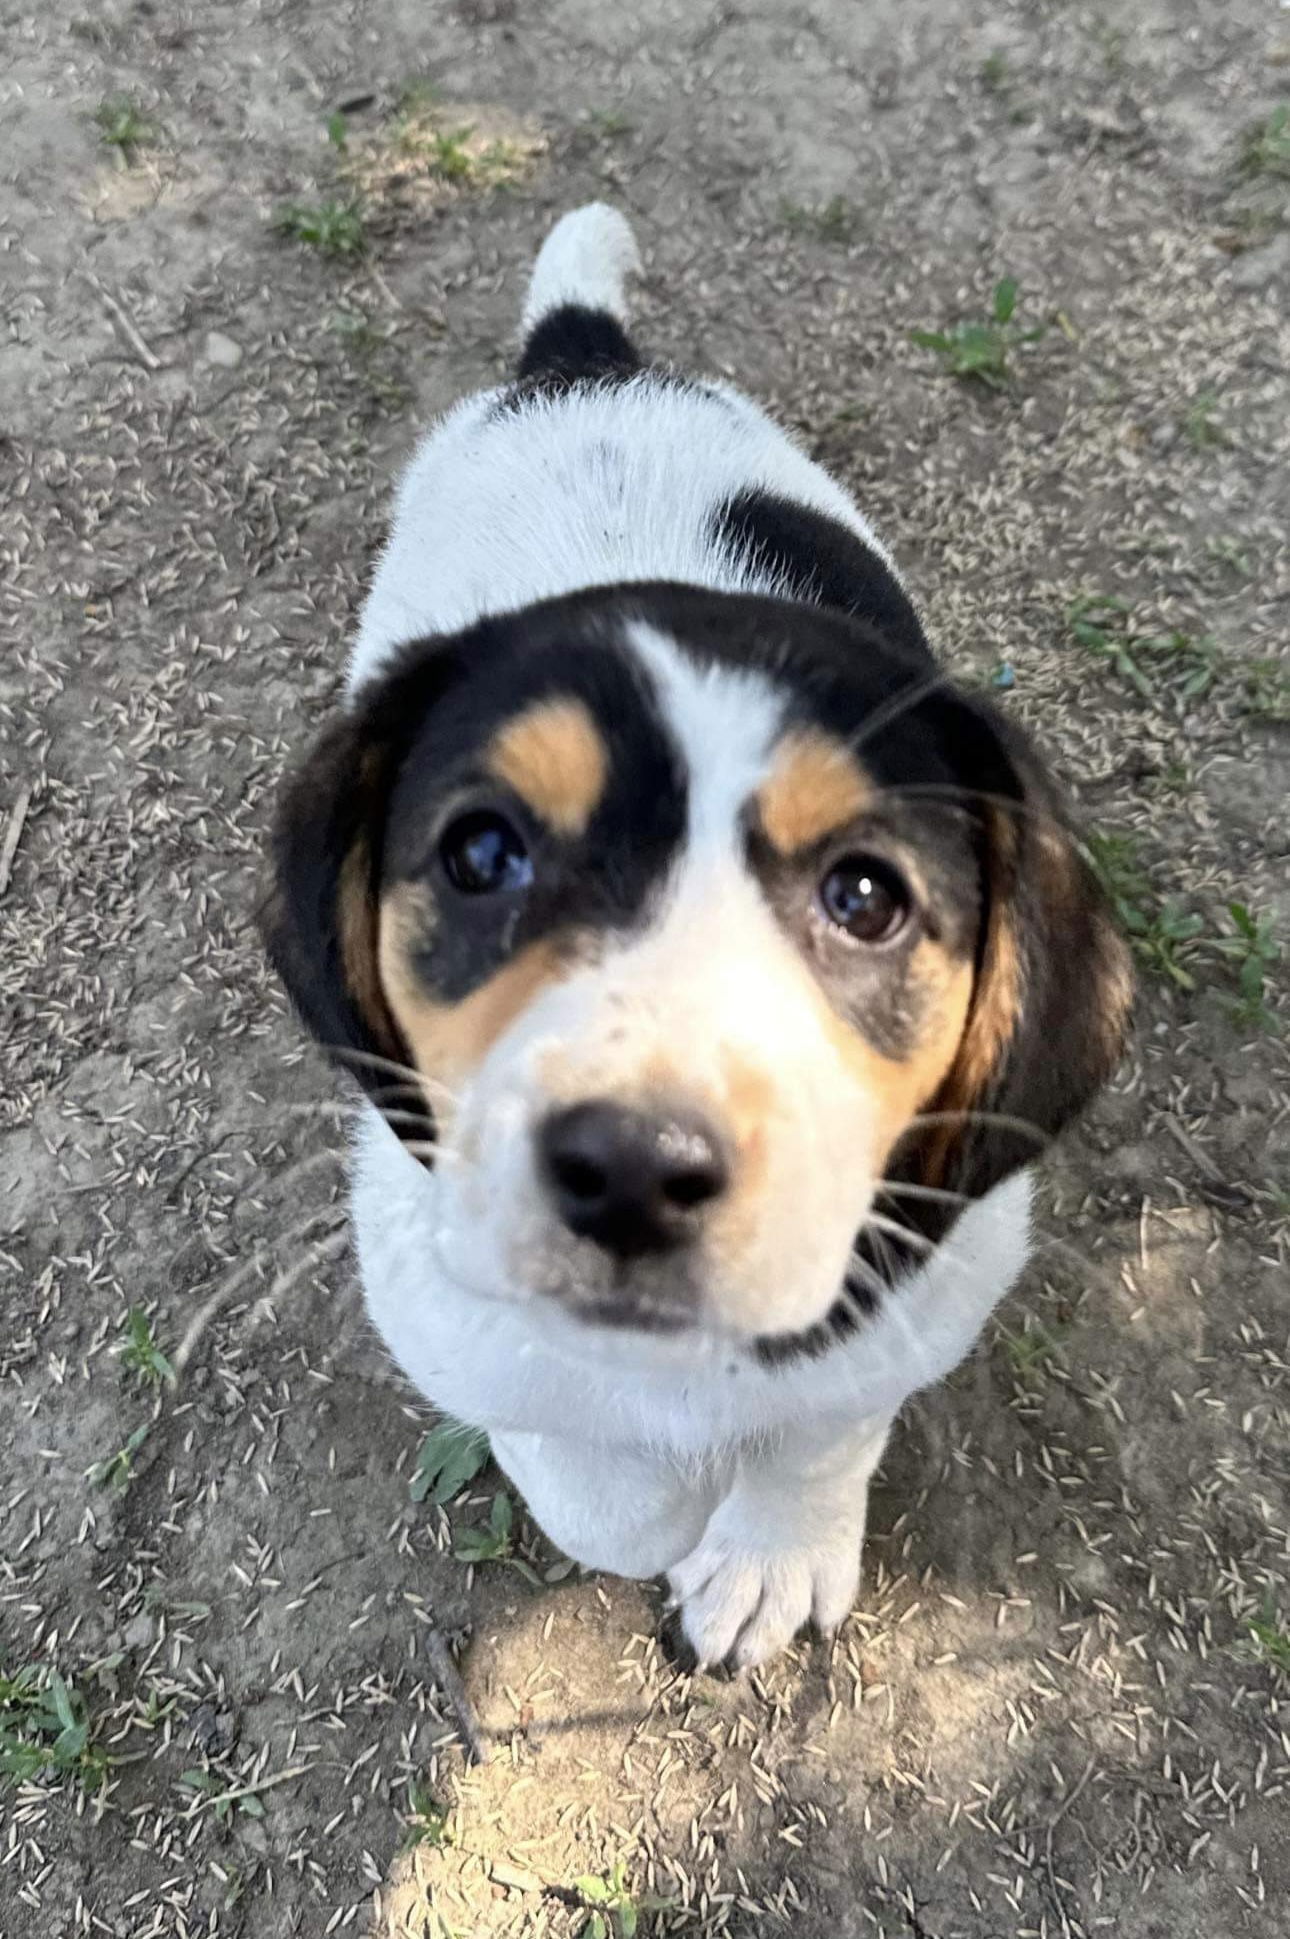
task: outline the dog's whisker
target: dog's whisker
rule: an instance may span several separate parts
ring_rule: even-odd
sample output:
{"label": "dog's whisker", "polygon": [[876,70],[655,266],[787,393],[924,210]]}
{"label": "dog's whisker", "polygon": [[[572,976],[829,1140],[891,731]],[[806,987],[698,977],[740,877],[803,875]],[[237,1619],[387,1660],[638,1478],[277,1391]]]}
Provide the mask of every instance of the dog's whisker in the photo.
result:
{"label": "dog's whisker", "polygon": [[[245,1286],[250,1283],[273,1254],[268,1246],[259,1246],[250,1258],[237,1266],[220,1281],[191,1321],[179,1345],[171,1357],[177,1374],[184,1371],[202,1334],[215,1316]],[[344,1210],[334,1204],[316,1208],[275,1238],[275,1246],[282,1246],[302,1238],[314,1227],[323,1222],[338,1223],[346,1218]]]}
{"label": "dog's whisker", "polygon": [[873,713],[849,740],[849,746],[858,753],[882,730],[903,714],[910,711],[926,698],[949,685],[950,677],[947,671],[938,668],[934,673],[899,690]]}
{"label": "dog's whisker", "polygon": [[882,1195],[900,1196],[940,1203],[963,1206],[974,1202],[969,1194],[947,1188],[935,1187],[913,1182],[895,1181],[884,1178],[876,1182],[875,1191]]}
{"label": "dog's whisker", "polygon": [[1048,1135],[1031,1121],[1007,1114],[970,1108],[917,1113],[908,1120],[905,1128],[906,1132],[942,1124],[965,1124],[1016,1131],[1033,1140],[1038,1147],[1048,1143]]}

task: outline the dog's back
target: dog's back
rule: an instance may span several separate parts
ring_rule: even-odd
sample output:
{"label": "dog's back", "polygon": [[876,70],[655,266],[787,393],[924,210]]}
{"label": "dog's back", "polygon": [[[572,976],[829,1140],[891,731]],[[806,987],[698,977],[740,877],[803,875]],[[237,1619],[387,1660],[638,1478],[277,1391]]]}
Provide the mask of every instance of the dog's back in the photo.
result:
{"label": "dog's back", "polygon": [[631,232],[621,214],[593,203],[561,218],[538,255],[524,306],[518,376],[510,385],[471,396],[443,419],[423,442],[400,490],[390,538],[367,602],[349,676],[356,688],[410,637],[462,628],[485,616],[590,586],[636,581],[677,581],[714,590],[830,594],[823,580],[830,557],[841,583],[832,602],[860,612],[882,600],[886,620],[897,607],[906,632],[917,631],[887,554],[846,493],[749,399],[736,390],[644,363],[626,330],[625,280],[639,261]]}

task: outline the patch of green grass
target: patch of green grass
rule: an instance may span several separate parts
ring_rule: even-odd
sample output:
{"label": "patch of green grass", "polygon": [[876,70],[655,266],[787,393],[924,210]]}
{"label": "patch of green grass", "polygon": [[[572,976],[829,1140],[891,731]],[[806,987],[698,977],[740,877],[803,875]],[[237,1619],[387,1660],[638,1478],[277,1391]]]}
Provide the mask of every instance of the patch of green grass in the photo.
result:
{"label": "patch of green grass", "polygon": [[1235,969],[1239,993],[1228,1005],[1233,1021],[1244,1027],[1254,1027],[1274,1034],[1280,1031],[1280,1020],[1266,1001],[1272,974],[1282,958],[1282,946],[1273,931],[1272,917],[1257,915],[1245,905],[1234,901],[1226,906],[1233,933],[1213,939],[1210,946]]}
{"label": "patch of green grass", "polygon": [[615,1861],[610,1871],[605,1875],[588,1874],[578,1877],[573,1883],[587,1910],[587,1916],[579,1929],[579,1939],[635,1939],[642,1915],[668,1908],[668,1899],[636,1894],[630,1888],[626,1867],[622,1861]]}
{"label": "patch of green grass", "polygon": [[1196,982],[1187,965],[1206,926],[1203,916],[1187,910],[1176,898],[1159,899],[1141,862],[1133,839],[1127,835],[1093,832],[1086,837],[1084,851],[1136,956],[1146,969],[1185,991],[1194,990]]}
{"label": "patch of green grass", "polygon": [[1254,563],[1247,545],[1240,537],[1226,534],[1212,536],[1206,540],[1205,551],[1208,558],[1235,577],[1248,578],[1254,573]]}
{"label": "patch of green grass", "polygon": [[823,204],[807,206],[786,199],[780,204],[781,220],[793,233],[811,236],[826,243],[837,245],[846,243],[854,237],[857,225],[857,213],[852,203],[842,195],[835,195]]}
{"label": "patch of green grass", "polygon": [[1243,711],[1253,718],[1281,724],[1290,723],[1290,668],[1282,661],[1269,657],[1261,657],[1242,663]]}
{"label": "patch of green grass", "polygon": [[95,1487],[110,1488],[116,1493],[125,1494],[134,1476],[134,1461],[150,1430],[150,1423],[145,1423],[133,1431],[122,1447],[110,1456],[93,1465],[89,1471],[89,1478]]}
{"label": "patch of green grass", "polygon": [[410,1814],[401,1849],[405,1854],[420,1845],[437,1848],[454,1843],[451,1808],[441,1805],[428,1787],[415,1780],[410,1784],[408,1793]]}
{"label": "patch of green grass", "polygon": [[45,1665],[31,1665],[10,1674],[0,1671],[0,1775],[17,1783],[43,1776],[69,1776],[86,1789],[97,1789],[111,1765],[106,1752],[94,1742],[85,1698],[57,1672]]}
{"label": "patch of green grass", "polygon": [[1247,131],[1241,153],[1241,172],[1248,176],[1273,177],[1290,180],[1290,104],[1282,103]]}
{"label": "patch of green grass", "polygon": [[425,77],[417,77],[406,83],[399,95],[396,106],[399,114],[406,117],[424,114],[439,104],[442,98],[442,92],[438,84]]}
{"label": "patch of green grass", "polygon": [[990,318],[982,322],[963,321],[941,331],[911,331],[911,339],[917,346],[936,352],[946,372],[960,380],[978,382],[993,390],[1003,390],[1012,376],[1011,354],[1021,345],[1039,340],[1046,332],[1046,323],[1023,330],[1014,323],[1019,285],[1010,277],[999,280],[992,293]]}
{"label": "patch of green grass", "polygon": [[1248,1624],[1251,1640],[1259,1659],[1284,1675],[1290,1676],[1290,1625],[1279,1617],[1270,1598],[1258,1619],[1250,1620]]}
{"label": "patch of green grass", "polygon": [[998,1330],[1009,1360],[1018,1377],[1024,1380],[1042,1375],[1053,1361],[1061,1359],[1061,1348],[1065,1330],[1057,1331],[1047,1328],[1038,1320],[1028,1317],[1019,1333],[1000,1326]]}
{"label": "patch of green grass", "polygon": [[152,143],[156,137],[155,128],[135,105],[125,98],[110,98],[104,100],[96,111],[95,118],[103,142],[116,150],[126,163],[132,162],[138,150]]}
{"label": "patch of green grass", "polygon": [[411,1500],[419,1503],[429,1499],[437,1505],[448,1505],[481,1471],[489,1460],[489,1442],[486,1434],[447,1419],[431,1430],[422,1441],[409,1485]]}
{"label": "patch of green grass", "polygon": [[605,139],[617,139],[634,131],[635,125],[626,112],[617,107],[591,111],[588,117],[589,124],[594,131]]}
{"label": "patch of green grass", "polygon": [[274,214],[273,226],[279,234],[313,248],[323,255],[334,258],[352,256],[361,252],[366,245],[361,211],[356,203],[326,200],[314,205],[296,203],[285,205]]}
{"label": "patch of green grass", "polygon": [[1228,660],[1210,636],[1192,635],[1177,629],[1155,634],[1140,630],[1129,602],[1113,595],[1087,594],[1078,596],[1066,609],[1065,621],[1072,638],[1088,652],[1109,665],[1114,673],[1145,700],[1157,699],[1162,684],[1184,701],[1202,698],[1211,691]]}
{"label": "patch of green grass", "polygon": [[348,142],[348,123],[344,112],[336,111],[327,118],[326,131],[329,143],[342,153],[346,150]]}
{"label": "patch of green grass", "polygon": [[1206,391],[1198,393],[1189,406],[1182,420],[1182,434],[1196,449],[1209,449],[1230,445],[1230,437],[1216,416],[1220,402],[1214,393]]}
{"label": "patch of green grass", "polygon": [[994,50],[981,62],[978,73],[982,86],[990,93],[1001,94],[1006,91],[1010,81],[1010,67],[1006,56],[1001,50]]}
{"label": "patch of green grass", "polygon": [[125,1337],[119,1352],[123,1366],[138,1374],[142,1383],[158,1387],[164,1383],[173,1385],[176,1377],[172,1363],[157,1344],[151,1323],[142,1308],[133,1307],[129,1310],[123,1331]]}

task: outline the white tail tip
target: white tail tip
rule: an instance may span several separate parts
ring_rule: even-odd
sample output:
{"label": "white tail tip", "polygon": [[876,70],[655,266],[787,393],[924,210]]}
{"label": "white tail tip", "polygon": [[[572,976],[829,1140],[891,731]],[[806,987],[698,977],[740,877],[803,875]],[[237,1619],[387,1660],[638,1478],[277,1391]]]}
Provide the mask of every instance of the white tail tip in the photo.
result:
{"label": "white tail tip", "polygon": [[597,201],[565,214],[556,224],[542,246],[533,269],[522,316],[522,332],[526,337],[546,315],[569,304],[609,314],[624,326],[627,322],[626,281],[642,266],[634,235],[625,217],[608,205]]}

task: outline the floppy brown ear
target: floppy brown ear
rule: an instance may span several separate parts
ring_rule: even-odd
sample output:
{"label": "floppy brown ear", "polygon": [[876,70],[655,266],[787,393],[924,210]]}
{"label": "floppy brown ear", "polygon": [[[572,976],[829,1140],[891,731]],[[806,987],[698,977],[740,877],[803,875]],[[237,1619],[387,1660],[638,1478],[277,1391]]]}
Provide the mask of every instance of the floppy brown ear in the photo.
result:
{"label": "floppy brown ear", "polygon": [[388,1109],[401,1134],[425,1138],[433,1133],[420,1093],[403,1084],[389,1065],[409,1065],[409,1052],[387,1004],[378,968],[378,927],[383,843],[390,795],[407,750],[448,673],[442,657],[411,649],[393,669],[326,728],[280,793],[270,847],[270,880],[258,917],[269,955],[305,1025],[326,1051]]}
{"label": "floppy brown ear", "polygon": [[935,1121],[912,1169],[923,1182],[975,1197],[1038,1156],[1044,1145],[1080,1112],[1112,1074],[1124,1050],[1133,992],[1130,955],[1037,756],[1012,725],[997,721],[993,725],[1012,785],[980,804],[984,914],[973,997],[957,1057],[929,1114]]}

